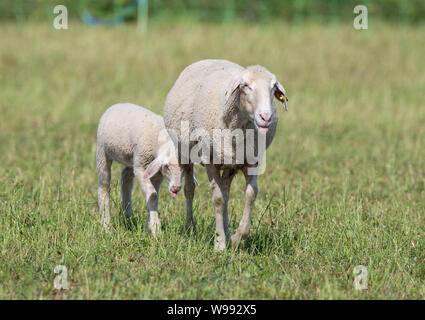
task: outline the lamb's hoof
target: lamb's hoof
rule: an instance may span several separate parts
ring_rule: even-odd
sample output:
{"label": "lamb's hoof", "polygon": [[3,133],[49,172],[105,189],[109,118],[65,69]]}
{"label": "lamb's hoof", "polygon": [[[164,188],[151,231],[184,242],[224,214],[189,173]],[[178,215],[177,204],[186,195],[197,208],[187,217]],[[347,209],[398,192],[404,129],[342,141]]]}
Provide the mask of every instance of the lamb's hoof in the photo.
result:
{"label": "lamb's hoof", "polygon": [[158,239],[161,235],[162,234],[161,230],[148,230],[148,234],[154,238],[154,239]]}
{"label": "lamb's hoof", "polygon": [[159,222],[155,222],[157,223],[150,223],[145,225],[146,230],[148,235],[151,236],[156,239],[159,238],[162,232],[161,230],[161,226]]}
{"label": "lamb's hoof", "polygon": [[112,227],[109,225],[104,225],[103,228],[104,232],[109,235],[113,234],[112,233]]}

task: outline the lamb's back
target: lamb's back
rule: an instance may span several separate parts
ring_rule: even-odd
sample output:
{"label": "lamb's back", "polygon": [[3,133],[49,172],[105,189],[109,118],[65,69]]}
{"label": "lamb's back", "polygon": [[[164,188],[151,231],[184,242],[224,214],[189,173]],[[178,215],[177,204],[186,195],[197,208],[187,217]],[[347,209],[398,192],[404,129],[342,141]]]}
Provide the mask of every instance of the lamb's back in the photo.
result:
{"label": "lamb's back", "polygon": [[98,143],[102,143],[106,153],[114,160],[122,163],[126,165],[132,165],[133,160],[133,156],[135,152],[144,156],[152,157],[157,149],[158,139],[159,132],[164,129],[164,125],[162,117],[145,108],[129,103],[123,103],[114,105],[107,109],[101,118],[98,130]]}

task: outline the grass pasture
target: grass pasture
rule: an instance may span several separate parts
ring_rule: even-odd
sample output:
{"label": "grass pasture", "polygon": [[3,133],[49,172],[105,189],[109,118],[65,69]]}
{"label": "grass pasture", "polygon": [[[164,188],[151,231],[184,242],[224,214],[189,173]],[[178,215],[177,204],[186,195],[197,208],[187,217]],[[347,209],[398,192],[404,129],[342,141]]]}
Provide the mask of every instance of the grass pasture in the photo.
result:
{"label": "grass pasture", "polygon": [[[424,27],[398,27],[375,23],[365,31],[355,31],[351,25],[329,27],[310,25],[294,28],[286,24],[254,25],[215,25],[187,23],[153,24],[146,35],[137,33],[135,26],[88,29],[71,20],[69,29],[60,31],[39,23],[18,26],[6,23],[0,26],[0,299],[281,299],[425,299],[425,90]],[[195,198],[196,236],[186,237],[184,233],[184,194],[172,201],[163,185],[159,203],[163,234],[157,241],[146,235],[144,228],[146,210],[139,186],[134,186],[134,227],[128,228],[120,222],[119,165],[113,165],[112,208],[115,232],[110,236],[101,232],[97,203],[97,178],[95,164],[96,130],[99,117],[109,105],[119,102],[134,102],[161,113],[166,94],[185,65],[204,58],[225,58],[243,65],[261,64],[276,74],[289,94],[289,113],[280,108],[279,130],[267,154],[267,170],[259,179],[259,192],[254,211],[250,237],[242,250],[215,253],[212,245],[215,223],[206,173],[198,167],[199,186]],[[242,214],[244,180],[241,173],[233,183],[229,211],[232,234]],[[70,289],[58,292],[53,286],[55,265],[67,265]],[[368,266],[368,290],[355,291],[353,268],[358,265]]]}

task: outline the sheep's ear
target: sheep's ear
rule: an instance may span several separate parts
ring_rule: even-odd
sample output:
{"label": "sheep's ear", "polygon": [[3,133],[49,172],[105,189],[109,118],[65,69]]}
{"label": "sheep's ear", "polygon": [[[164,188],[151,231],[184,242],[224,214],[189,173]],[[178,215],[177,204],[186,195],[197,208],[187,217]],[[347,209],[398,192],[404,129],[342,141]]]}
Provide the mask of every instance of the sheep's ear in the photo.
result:
{"label": "sheep's ear", "polygon": [[283,104],[285,110],[288,111],[288,108],[286,103],[288,100],[284,87],[278,82],[280,81],[276,81],[274,94],[277,99]]}
{"label": "sheep's ear", "polygon": [[235,77],[235,78],[231,80],[225,92],[225,104],[227,104],[232,96],[240,87],[241,81],[242,80],[241,77]]}
{"label": "sheep's ear", "polygon": [[160,170],[162,163],[160,159],[157,158],[149,164],[145,171],[143,175],[143,179],[145,180],[149,179],[153,176]]}

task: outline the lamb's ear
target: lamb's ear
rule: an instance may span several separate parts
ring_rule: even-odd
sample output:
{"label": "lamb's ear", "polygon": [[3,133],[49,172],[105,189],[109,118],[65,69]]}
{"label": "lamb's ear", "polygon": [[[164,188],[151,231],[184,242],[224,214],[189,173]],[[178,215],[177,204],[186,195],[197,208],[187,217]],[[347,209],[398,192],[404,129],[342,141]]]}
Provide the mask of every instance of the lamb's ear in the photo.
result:
{"label": "lamb's ear", "polygon": [[160,159],[156,158],[151,162],[146,169],[143,175],[143,179],[145,180],[149,179],[153,176],[160,170],[162,163]]}
{"label": "lamb's ear", "polygon": [[285,110],[288,111],[288,108],[286,103],[288,100],[284,87],[278,82],[280,81],[276,81],[275,85],[275,89],[274,94],[277,99],[283,104]]}

